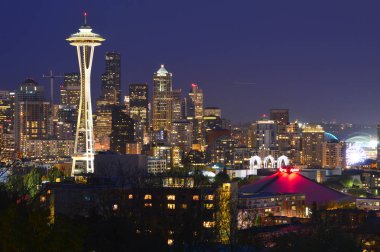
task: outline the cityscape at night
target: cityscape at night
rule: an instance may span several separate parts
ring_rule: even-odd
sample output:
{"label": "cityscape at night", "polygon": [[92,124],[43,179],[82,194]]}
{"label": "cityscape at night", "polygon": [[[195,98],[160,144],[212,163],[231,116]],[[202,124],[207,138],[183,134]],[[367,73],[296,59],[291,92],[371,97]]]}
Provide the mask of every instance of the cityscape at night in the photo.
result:
{"label": "cityscape at night", "polygon": [[378,94],[380,90],[380,14],[380,1],[290,1],[200,0],[187,1],[163,0],[60,1],[54,2],[16,1],[0,3],[0,25],[2,29],[0,54],[4,66],[0,69],[0,251],[249,251],[256,252],[299,251],[380,252],[380,112]]}

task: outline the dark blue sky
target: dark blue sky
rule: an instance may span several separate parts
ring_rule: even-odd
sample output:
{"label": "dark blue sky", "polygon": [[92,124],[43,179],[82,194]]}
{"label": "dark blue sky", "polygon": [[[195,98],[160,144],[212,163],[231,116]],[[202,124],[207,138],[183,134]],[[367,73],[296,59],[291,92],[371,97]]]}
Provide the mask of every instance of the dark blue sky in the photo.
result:
{"label": "dark blue sky", "polygon": [[110,0],[21,1],[13,0],[0,3],[0,88],[5,89],[16,89],[24,78],[30,76],[45,85],[49,81],[40,77],[50,69],[60,72],[78,71],[76,52],[64,39],[72,33],[83,23],[82,13],[86,9],[89,13],[89,23],[94,27],[94,31],[102,35],[107,39],[103,46],[96,48],[92,79],[93,99],[97,97],[100,89],[100,76],[104,68],[104,52],[117,51],[122,54],[122,84],[125,92],[129,82],[151,82],[152,73],[163,63],[174,76],[174,87],[187,91],[192,82],[197,82],[205,91],[205,106],[221,106],[224,116],[236,122],[254,121],[262,114],[275,107],[285,107],[291,109],[291,118],[306,121],[337,120],[342,122],[377,123],[380,119],[380,2],[376,0],[357,1],[321,0],[316,1],[268,0]]}

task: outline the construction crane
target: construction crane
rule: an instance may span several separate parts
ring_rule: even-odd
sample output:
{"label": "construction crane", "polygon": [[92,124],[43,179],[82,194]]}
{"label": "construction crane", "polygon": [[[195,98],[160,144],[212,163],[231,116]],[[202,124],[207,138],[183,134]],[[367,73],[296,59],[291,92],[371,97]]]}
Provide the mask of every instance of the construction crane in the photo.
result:
{"label": "construction crane", "polygon": [[54,75],[52,70],[50,70],[50,75],[47,75],[43,74],[43,78],[49,78],[50,80],[50,88],[51,102],[53,105],[54,99],[54,79],[57,78],[62,78],[65,76],[59,75]]}

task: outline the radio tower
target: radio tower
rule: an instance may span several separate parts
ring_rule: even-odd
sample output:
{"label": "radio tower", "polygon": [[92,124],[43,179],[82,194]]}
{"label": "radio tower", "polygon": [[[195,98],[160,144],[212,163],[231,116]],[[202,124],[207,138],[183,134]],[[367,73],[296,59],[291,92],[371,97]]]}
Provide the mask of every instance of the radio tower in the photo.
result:
{"label": "radio tower", "polygon": [[93,127],[90,81],[91,71],[95,46],[99,46],[105,39],[99,35],[92,32],[92,28],[87,23],[87,14],[85,11],[84,16],[84,25],[79,28],[79,32],[72,34],[69,38],[65,39],[70,42],[70,45],[75,46],[77,50],[80,72],[81,89],[80,96],[80,102],[78,110],[78,114],[74,153],[72,157],[73,160],[72,165],[72,170],[71,175],[73,176],[85,173],[94,173],[94,156],[95,152],[94,148]]}

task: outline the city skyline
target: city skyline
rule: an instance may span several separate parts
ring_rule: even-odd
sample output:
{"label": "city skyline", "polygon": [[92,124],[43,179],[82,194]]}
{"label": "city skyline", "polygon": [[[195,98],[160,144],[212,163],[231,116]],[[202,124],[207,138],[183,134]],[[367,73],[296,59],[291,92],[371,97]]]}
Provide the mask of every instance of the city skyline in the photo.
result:
{"label": "city skyline", "polygon": [[[89,13],[89,23],[96,27],[95,31],[104,34],[109,39],[95,56],[92,83],[93,99],[99,96],[104,65],[103,58],[106,51],[120,51],[122,58],[122,92],[127,95],[128,83],[147,83],[152,91],[151,75],[161,63],[173,74],[173,86],[187,91],[192,82],[198,83],[205,92],[205,106],[216,106],[222,108],[224,116],[235,122],[252,122],[271,108],[289,108],[293,119],[312,122],[331,121],[377,124],[380,114],[375,94],[380,91],[378,70],[380,65],[377,59],[380,52],[380,36],[375,32],[380,22],[375,11],[380,3],[367,3],[356,6],[352,0],[341,5],[324,1],[307,6],[302,2],[277,3],[274,8],[265,3],[257,3],[222,1],[217,4],[194,1],[190,4],[164,0],[159,4],[152,1],[130,1],[111,5],[101,10],[101,4],[69,1],[55,4],[57,11],[51,11],[42,3],[24,3],[12,17],[12,22],[4,22],[10,17],[8,13],[2,13],[4,45],[0,52],[7,65],[0,73],[2,89],[14,90],[28,76],[32,77],[48,90],[48,80],[42,80],[42,74],[51,69],[57,73],[75,72],[77,67],[70,57],[70,48],[61,40],[70,34],[72,27],[83,21],[80,14],[87,9]],[[23,55],[15,50],[23,45],[25,36],[33,39],[22,51]],[[60,81],[55,81],[55,97],[58,97]],[[160,35],[162,27],[167,29],[167,36]],[[13,9],[13,3],[9,3],[5,9]],[[138,19],[138,14],[146,19]],[[167,13],[174,13],[167,18]],[[60,12],[60,7],[66,11]],[[7,39],[12,36],[15,40]],[[38,43],[32,41],[38,39]]]}

